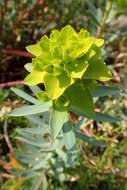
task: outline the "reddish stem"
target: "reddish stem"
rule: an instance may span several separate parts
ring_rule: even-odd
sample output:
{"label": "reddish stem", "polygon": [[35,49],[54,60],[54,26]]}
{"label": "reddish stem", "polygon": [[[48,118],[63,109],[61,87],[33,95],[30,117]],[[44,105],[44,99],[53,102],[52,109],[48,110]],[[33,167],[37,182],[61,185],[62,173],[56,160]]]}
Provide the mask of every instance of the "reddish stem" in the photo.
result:
{"label": "reddish stem", "polygon": [[27,52],[22,50],[17,50],[8,48],[4,48],[0,51],[4,54],[6,54],[16,56],[20,56],[25,57],[32,58],[35,57],[31,54]]}
{"label": "reddish stem", "polygon": [[4,5],[2,9],[1,10],[2,24],[0,27],[0,38],[2,39],[3,26],[5,15],[7,10],[7,6],[8,0],[4,0]]}
{"label": "reddish stem", "polygon": [[9,82],[3,83],[0,84],[0,88],[5,88],[11,86],[19,85],[23,85],[24,83],[24,81],[13,81]]}

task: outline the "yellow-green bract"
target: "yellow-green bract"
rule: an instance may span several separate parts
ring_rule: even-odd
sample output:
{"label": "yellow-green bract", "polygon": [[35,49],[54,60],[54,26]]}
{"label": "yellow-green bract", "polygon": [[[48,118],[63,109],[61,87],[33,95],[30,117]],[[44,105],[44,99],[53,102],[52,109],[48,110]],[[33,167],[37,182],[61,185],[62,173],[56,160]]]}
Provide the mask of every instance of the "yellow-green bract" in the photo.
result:
{"label": "yellow-green bract", "polygon": [[[26,48],[28,52],[32,53],[36,57],[32,59],[32,69],[29,75],[24,80],[25,84],[32,86],[38,84],[43,83],[45,87],[45,91],[39,92],[38,97],[46,101],[49,99],[56,100],[63,95],[73,104],[73,97],[70,92],[75,93],[77,89],[79,91],[76,93],[82,93],[82,98],[84,97],[86,102],[89,98],[86,97],[90,96],[89,87],[94,80],[106,81],[112,78],[111,73],[106,66],[101,56],[101,47],[105,41],[102,39],[97,39],[90,36],[89,32],[82,28],[78,34],[70,25],[66,25],[68,26],[63,27],[61,31],[56,30],[52,30],[49,39],[45,34],[37,44],[31,45]],[[84,106],[92,106],[93,111],[92,101],[89,100]],[[76,100],[74,97],[74,103]],[[76,94],[73,95],[76,96]]]}

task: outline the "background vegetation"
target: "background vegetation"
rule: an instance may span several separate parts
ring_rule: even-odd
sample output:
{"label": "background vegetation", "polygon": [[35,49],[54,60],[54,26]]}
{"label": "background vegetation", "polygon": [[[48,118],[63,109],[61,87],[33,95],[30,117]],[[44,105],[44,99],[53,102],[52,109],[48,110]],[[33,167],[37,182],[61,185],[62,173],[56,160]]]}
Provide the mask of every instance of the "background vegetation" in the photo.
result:
{"label": "background vegetation", "polygon": [[[5,128],[4,123],[7,112],[25,103],[22,99],[17,97],[10,89],[10,86],[15,85],[21,89],[30,90],[25,86],[23,86],[23,80],[26,75],[24,68],[24,64],[30,61],[31,57],[32,56],[25,51],[25,46],[38,41],[43,34],[49,35],[51,29],[55,28],[59,29],[65,25],[70,24],[78,31],[83,27],[90,31],[93,36],[101,37],[105,39],[105,44],[103,50],[103,56],[108,66],[112,70],[113,78],[109,83],[110,85],[120,87],[121,93],[117,95],[102,98],[97,102],[98,112],[104,111],[105,113],[109,113],[121,119],[118,123],[105,123],[89,121],[85,127],[84,125],[84,133],[90,136],[94,136],[102,140],[107,144],[107,148],[99,148],[83,143],[78,143],[78,147],[81,153],[78,162],[78,166],[72,169],[65,169],[66,179],[63,181],[57,180],[56,178],[49,176],[45,180],[45,187],[48,184],[49,189],[62,190],[76,189],[108,190],[127,190],[127,102],[127,48],[127,1],[125,0],[110,1],[104,0],[47,0],[1,0],[0,3],[0,189],[3,190],[28,190],[32,182],[29,180],[23,183],[21,177],[16,178],[11,174],[9,173],[10,169],[19,168],[18,164],[12,155],[12,151],[15,147],[20,148],[20,141],[15,141],[16,132],[16,128],[30,127],[27,119],[23,118],[13,118],[9,119],[9,123],[7,129]],[[40,189],[44,189],[43,185]]]}

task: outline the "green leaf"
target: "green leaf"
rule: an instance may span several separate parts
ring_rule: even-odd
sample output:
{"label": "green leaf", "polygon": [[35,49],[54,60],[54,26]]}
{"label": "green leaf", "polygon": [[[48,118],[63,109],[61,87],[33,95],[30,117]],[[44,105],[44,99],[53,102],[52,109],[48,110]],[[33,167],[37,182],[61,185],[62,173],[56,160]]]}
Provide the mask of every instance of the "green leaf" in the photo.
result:
{"label": "green leaf", "polygon": [[65,96],[61,96],[56,100],[54,101],[54,105],[53,105],[55,109],[64,110],[68,110],[69,106],[69,100],[66,99]]}
{"label": "green leaf", "polygon": [[31,86],[32,86],[36,85],[40,83],[44,83],[44,78],[46,73],[42,71],[38,71],[34,70],[24,79],[24,84]]}
{"label": "green leaf", "polygon": [[42,124],[41,128],[36,128],[38,127],[34,128],[28,128],[16,129],[17,132],[21,135],[23,134],[21,133],[34,134],[39,134],[43,135],[47,133],[49,133],[49,126],[45,124]]}
{"label": "green leaf", "polygon": [[[26,172],[26,169],[13,169],[15,170],[10,170],[10,173],[17,176],[22,176],[24,179],[27,178],[25,179],[29,178],[27,179],[32,178],[36,176],[39,175],[39,173],[35,171],[32,171],[29,169],[28,168]],[[40,174],[40,175],[41,175],[42,174]]]}
{"label": "green leaf", "polygon": [[41,102],[39,101],[35,98],[29,95],[23,91],[19,89],[12,87],[11,90],[16,94],[26,100],[34,104],[37,104]]}
{"label": "green leaf", "polygon": [[62,58],[62,54],[61,47],[59,42],[59,38],[61,33],[57,30],[52,30],[51,34],[50,35],[50,51],[54,58],[55,57],[63,59]]}
{"label": "green leaf", "polygon": [[59,76],[55,77],[50,74],[47,74],[44,79],[44,82],[47,93],[49,98],[54,99],[52,100],[56,99],[62,95],[68,86],[69,86],[75,81],[73,80],[72,80],[68,77],[66,72],[64,72]]}
{"label": "green leaf", "polygon": [[47,91],[41,91],[36,94],[36,95],[39,100],[43,102],[45,102],[49,101],[49,98],[46,92]]}
{"label": "green leaf", "polygon": [[86,54],[90,49],[94,43],[95,39],[91,37],[86,38],[82,39],[77,42],[77,48],[71,50],[71,49],[69,50],[73,53],[70,53],[70,57],[73,58],[74,57],[78,58]]}
{"label": "green leaf", "polygon": [[43,52],[41,51],[45,52],[49,51],[49,38],[45,35],[41,38],[40,42],[41,52]]}
{"label": "green leaf", "polygon": [[32,124],[35,124],[38,128],[38,126],[43,127],[42,117],[41,119],[36,113],[35,115],[31,115],[25,116]]}
{"label": "green leaf", "polygon": [[86,117],[82,117],[82,119],[75,124],[75,129],[77,130],[81,128],[87,121],[87,118]]}
{"label": "green leaf", "polygon": [[66,98],[69,100],[71,105],[74,105],[72,106],[76,108],[75,109],[79,111],[84,113],[86,115],[90,117],[93,117],[94,113],[94,106],[93,102],[92,97],[89,91],[86,87],[87,86],[83,86],[80,81],[77,81],[77,82],[73,84],[73,85],[69,87],[65,93]]}
{"label": "green leaf", "polygon": [[[40,162],[38,161],[44,159],[45,155],[41,153],[40,152],[38,147],[34,147],[30,145],[23,144],[22,149],[20,150],[15,151],[14,154],[15,158],[19,161],[26,164],[30,164],[31,166],[32,167],[38,163]],[[25,148],[23,147],[29,147],[24,151]],[[35,159],[38,158],[37,160]]]}
{"label": "green leaf", "polygon": [[98,86],[94,88],[91,90],[91,93],[94,98],[95,97],[102,96],[100,97],[104,96],[113,95],[120,93],[120,89],[118,88],[106,86]]}
{"label": "green leaf", "polygon": [[96,8],[92,2],[92,1],[87,0],[86,2],[88,6],[89,10],[89,12],[93,20],[96,24],[97,26],[101,24],[100,23],[97,17],[97,12]]}
{"label": "green leaf", "polygon": [[104,43],[104,40],[102,39],[95,39],[94,43],[97,47],[101,47]]}
{"label": "green leaf", "polygon": [[58,38],[59,40],[60,35],[60,31],[56,30],[52,30],[50,36],[51,41],[57,42]]}
{"label": "green leaf", "polygon": [[103,113],[95,112],[94,116],[90,117],[89,117],[84,113],[80,111],[76,108],[74,107],[76,106],[70,106],[70,109],[69,110],[77,115],[83,116],[88,118],[91,119],[96,120],[94,121],[104,122],[108,122],[115,123],[119,121],[121,120],[115,117],[113,117],[109,115]]}
{"label": "green leaf", "polygon": [[106,147],[105,143],[95,140],[93,137],[85,136],[87,135],[80,133],[82,132],[75,131],[76,137],[80,139],[85,142],[86,142],[95,146],[104,147]]}
{"label": "green leaf", "polygon": [[30,189],[28,190],[48,190],[48,183],[45,172],[44,172],[40,170],[41,174],[40,172],[40,175],[35,175],[37,176],[30,181],[32,181],[32,185]]}
{"label": "green leaf", "polygon": [[36,170],[42,169],[47,163],[50,158],[52,157],[52,153],[48,153],[46,157],[44,158],[46,159],[44,159],[39,163],[32,168],[33,171]]}
{"label": "green leaf", "polygon": [[78,34],[78,38],[80,39],[85,38],[90,36],[90,34],[87,30],[83,29],[82,28]]}
{"label": "green leaf", "polygon": [[69,75],[73,78],[77,78],[81,79],[88,66],[88,61],[87,61],[82,57],[78,59],[77,59],[74,61],[70,63],[65,65],[65,70],[67,71],[68,75]]}
{"label": "green leaf", "polygon": [[28,72],[32,72],[32,63],[28,63],[24,65],[25,68]]}
{"label": "green leaf", "polygon": [[41,55],[42,51],[40,44],[41,43],[36,43],[38,44],[30,45],[26,47],[27,51],[36,56],[37,56]]}
{"label": "green leaf", "polygon": [[48,149],[50,147],[51,143],[45,141],[43,137],[42,139],[42,135],[41,138],[36,138],[38,137],[34,138],[32,135],[32,138],[29,134],[29,136],[24,134],[22,136],[18,137],[15,138],[21,141],[26,144],[31,145],[36,147]]}
{"label": "green leaf", "polygon": [[31,115],[43,112],[50,110],[49,109],[52,105],[52,101],[49,101],[49,102],[37,104],[36,105],[24,106],[20,108],[17,108],[13,110],[11,112],[10,111],[8,115],[11,116],[22,116]]}
{"label": "green leaf", "polygon": [[67,124],[66,122],[63,128],[64,136],[64,142],[67,149],[67,150],[72,149],[75,145],[76,141],[75,136],[75,134],[71,125],[68,121]]}
{"label": "green leaf", "polygon": [[120,122],[120,119],[115,117],[113,117],[109,115],[103,113],[95,112],[94,120],[100,122],[104,122],[117,123],[119,120]]}
{"label": "green leaf", "polygon": [[101,60],[98,60],[94,61],[94,60],[90,62],[90,64],[87,69],[83,76],[84,79],[93,79],[102,81],[106,81],[111,79],[112,78],[112,74],[111,73],[107,67]]}
{"label": "green leaf", "polygon": [[77,37],[77,33],[75,31],[72,26],[68,25],[66,25],[66,26],[62,28],[59,38],[59,42],[62,44],[65,44],[66,46],[66,42],[69,41],[69,40],[75,38],[73,37]]}
{"label": "green leaf", "polygon": [[34,86],[29,86],[30,90],[36,95],[40,90],[41,92],[41,88],[36,85]]}
{"label": "green leaf", "polygon": [[98,85],[96,81],[91,79],[83,79],[83,85],[84,85],[89,89],[90,93],[91,93],[93,89],[95,89]]}
{"label": "green leaf", "polygon": [[54,109],[53,108],[51,115],[50,122],[51,136],[53,139],[54,140],[55,140],[62,128],[64,123],[68,120],[68,116],[67,111],[61,111]]}

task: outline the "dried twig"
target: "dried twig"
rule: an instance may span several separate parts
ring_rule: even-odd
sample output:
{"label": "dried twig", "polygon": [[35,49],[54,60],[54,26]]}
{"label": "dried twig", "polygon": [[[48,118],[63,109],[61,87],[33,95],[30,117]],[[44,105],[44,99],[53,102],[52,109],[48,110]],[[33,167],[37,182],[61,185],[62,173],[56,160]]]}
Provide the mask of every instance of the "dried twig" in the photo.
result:
{"label": "dried twig", "polygon": [[5,119],[4,126],[4,134],[5,140],[7,144],[11,154],[12,152],[13,154],[13,149],[11,143],[9,139],[7,128],[8,121],[9,120]]}
{"label": "dried twig", "polygon": [[118,73],[117,73],[115,69],[114,70],[113,68],[112,73],[114,77],[113,79],[117,82],[119,83],[120,81],[120,77]]}
{"label": "dried twig", "polygon": [[118,69],[126,67],[125,66],[125,64],[123,63],[118,63],[113,66],[116,70],[118,67]]}
{"label": "dried twig", "polygon": [[16,27],[22,25],[20,24],[24,21],[22,20],[28,19],[31,14],[36,13],[37,14],[40,8],[40,5],[41,7],[44,3],[44,0],[38,0],[36,4],[31,8],[26,9],[24,12],[24,14],[22,14],[21,8],[22,4],[22,0],[20,0],[19,9],[18,21],[16,23]]}
{"label": "dried twig", "polygon": [[126,52],[122,52],[124,53],[120,53],[116,58],[115,61],[118,62],[124,59],[127,59],[127,53]]}
{"label": "dried twig", "polygon": [[0,164],[7,172],[11,170],[12,169],[11,165],[6,162],[5,161],[0,159]]}
{"label": "dried twig", "polygon": [[99,38],[100,37],[105,25],[105,22],[108,16],[112,6],[112,2],[109,0],[107,4],[107,6],[105,10],[104,14],[102,18],[101,23],[97,31],[96,37]]}
{"label": "dried twig", "polygon": [[15,176],[5,173],[3,173],[2,176],[3,177],[7,179],[13,179],[14,177]]}
{"label": "dried twig", "polygon": [[3,26],[4,21],[5,17],[5,16],[7,9],[8,0],[4,0],[4,4],[2,9],[1,10],[2,24],[0,28],[0,38],[2,38]]}

